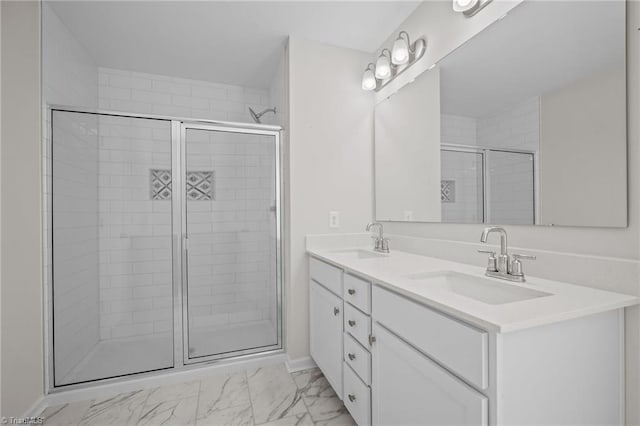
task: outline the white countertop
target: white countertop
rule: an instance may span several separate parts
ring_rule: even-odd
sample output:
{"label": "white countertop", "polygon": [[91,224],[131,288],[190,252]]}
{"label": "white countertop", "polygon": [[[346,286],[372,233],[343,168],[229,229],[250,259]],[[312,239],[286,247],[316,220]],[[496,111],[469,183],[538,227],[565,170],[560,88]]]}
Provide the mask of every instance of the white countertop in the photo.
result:
{"label": "white countertop", "polygon": [[[484,276],[484,268],[393,250],[389,256],[361,259],[350,253],[339,253],[347,249],[358,249],[370,251],[370,247],[346,247],[338,249],[308,249],[308,254],[360,276],[420,303],[427,305],[475,325],[485,330],[501,333],[516,331],[621,308],[637,304],[640,300],[635,296],[600,290],[582,286],[527,276],[527,282],[522,284]],[[411,279],[408,275],[443,271],[453,271],[484,278],[504,284],[533,289],[552,294],[547,296],[498,305],[487,304],[452,292],[431,288],[422,281]]]}

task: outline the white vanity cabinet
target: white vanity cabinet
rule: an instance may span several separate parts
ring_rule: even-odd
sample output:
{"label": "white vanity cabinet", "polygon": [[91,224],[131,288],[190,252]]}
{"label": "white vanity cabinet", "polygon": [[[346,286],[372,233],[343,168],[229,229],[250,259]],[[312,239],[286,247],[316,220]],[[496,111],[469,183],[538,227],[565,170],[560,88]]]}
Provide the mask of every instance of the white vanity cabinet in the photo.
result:
{"label": "white vanity cabinet", "polygon": [[356,422],[360,425],[371,424],[371,354],[369,348],[369,341],[371,334],[371,282],[344,272],[340,269],[316,259],[310,258],[310,351],[311,355],[349,411]]}
{"label": "white vanity cabinet", "polygon": [[[610,309],[575,318],[523,327],[507,332],[488,330],[441,311],[391,285],[373,282],[311,257],[311,354],[359,425],[492,425],[615,425],[624,423],[623,309]],[[331,308],[339,305],[342,310],[342,329]],[[321,282],[329,276],[337,282],[323,286]]]}

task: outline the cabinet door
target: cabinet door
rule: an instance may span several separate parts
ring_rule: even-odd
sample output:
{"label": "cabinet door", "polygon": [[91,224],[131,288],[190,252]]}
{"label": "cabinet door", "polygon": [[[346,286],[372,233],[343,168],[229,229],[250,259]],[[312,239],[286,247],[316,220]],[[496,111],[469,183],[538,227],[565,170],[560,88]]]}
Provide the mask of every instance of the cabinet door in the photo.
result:
{"label": "cabinet door", "polygon": [[372,348],[372,412],[374,425],[486,425],[488,421],[488,399],[452,375],[431,360],[377,323],[373,323],[373,334],[377,338]]}
{"label": "cabinet door", "polygon": [[310,285],[310,352],[312,357],[334,389],[339,398],[342,399],[342,382],[343,324],[343,304],[342,299],[315,282],[311,280]]}

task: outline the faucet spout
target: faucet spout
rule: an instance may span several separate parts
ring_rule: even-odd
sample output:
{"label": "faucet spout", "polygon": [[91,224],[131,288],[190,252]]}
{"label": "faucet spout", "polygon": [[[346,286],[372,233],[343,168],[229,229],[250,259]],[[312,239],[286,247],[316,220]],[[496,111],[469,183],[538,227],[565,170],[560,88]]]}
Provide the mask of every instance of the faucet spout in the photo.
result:
{"label": "faucet spout", "polygon": [[381,223],[377,222],[369,222],[366,227],[366,231],[370,231],[374,226],[377,227],[378,227],[378,238],[381,239],[383,238],[383,226]]}
{"label": "faucet spout", "polygon": [[481,243],[486,243],[488,238],[489,234],[496,232],[500,234],[501,255],[508,255],[507,248],[507,233],[505,229],[501,227],[488,227],[483,230],[480,240]]}

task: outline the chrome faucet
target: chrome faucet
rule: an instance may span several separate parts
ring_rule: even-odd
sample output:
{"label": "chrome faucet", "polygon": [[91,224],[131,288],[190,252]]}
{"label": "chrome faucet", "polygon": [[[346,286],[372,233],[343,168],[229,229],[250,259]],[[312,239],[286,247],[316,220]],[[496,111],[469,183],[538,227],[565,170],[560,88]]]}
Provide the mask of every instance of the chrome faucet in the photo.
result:
{"label": "chrome faucet", "polygon": [[496,256],[495,252],[491,250],[477,250],[480,252],[489,254],[488,262],[486,272],[486,276],[494,277],[519,282],[526,282],[522,268],[521,259],[525,259],[536,260],[535,256],[519,254],[509,255],[508,250],[508,244],[507,233],[505,229],[501,227],[488,227],[483,230],[480,241],[485,244],[490,233],[500,233],[500,254]]}
{"label": "chrome faucet", "polygon": [[378,236],[374,237],[374,251],[385,253],[389,253],[389,239],[384,238],[383,231],[383,225],[378,222],[369,222],[366,227],[366,231],[370,231],[374,227],[378,227]]}

